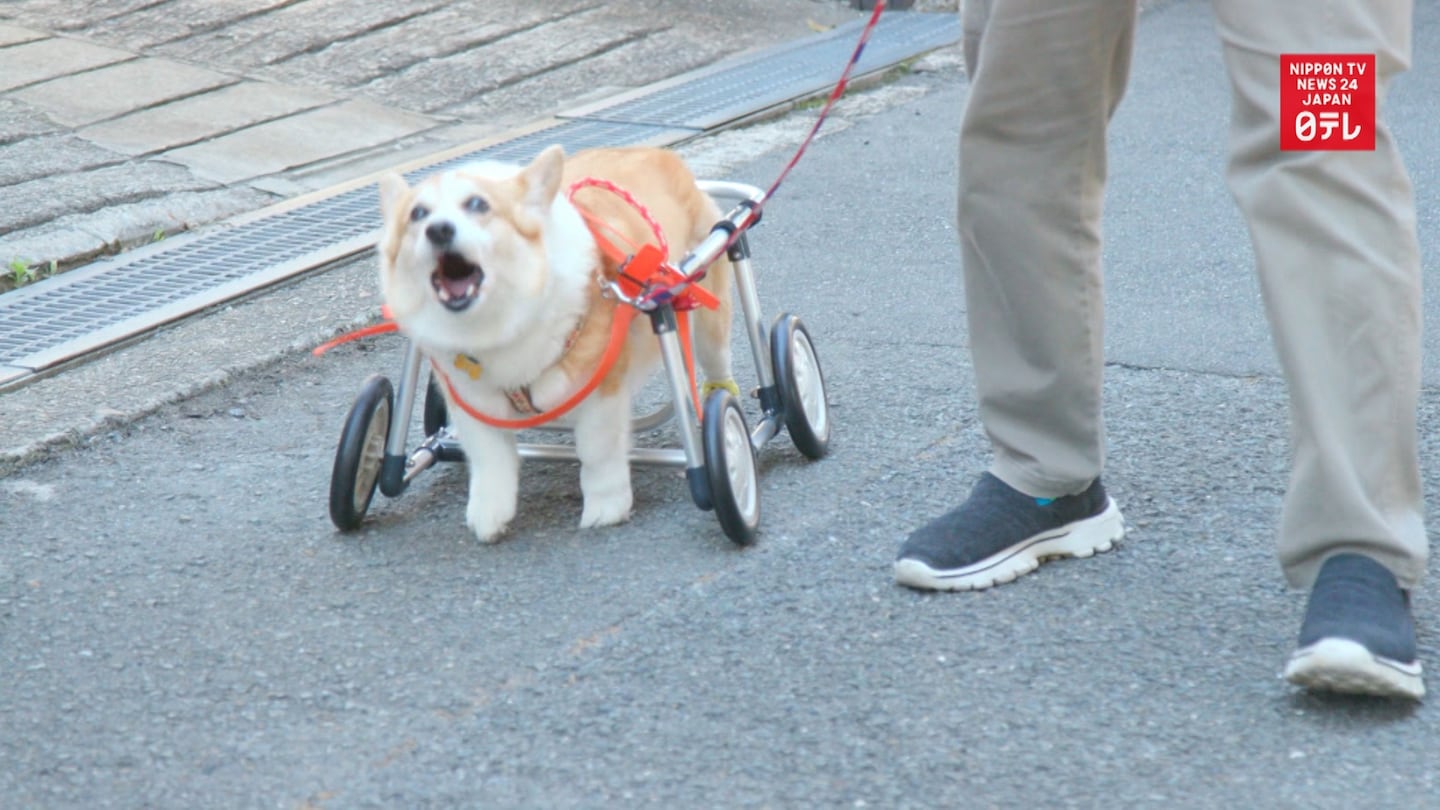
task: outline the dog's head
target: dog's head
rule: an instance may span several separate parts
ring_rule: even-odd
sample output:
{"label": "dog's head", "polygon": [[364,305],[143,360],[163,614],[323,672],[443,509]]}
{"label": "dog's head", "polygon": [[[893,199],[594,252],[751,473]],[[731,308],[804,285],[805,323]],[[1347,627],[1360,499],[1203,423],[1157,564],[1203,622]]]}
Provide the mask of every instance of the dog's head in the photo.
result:
{"label": "dog's head", "polygon": [[482,349],[511,340],[526,327],[541,309],[550,276],[544,234],[562,179],[564,156],[560,147],[549,147],[527,167],[485,161],[442,172],[411,187],[397,174],[388,175],[379,182],[384,225],[379,245],[382,292],[394,318],[415,338],[430,344],[459,351]]}

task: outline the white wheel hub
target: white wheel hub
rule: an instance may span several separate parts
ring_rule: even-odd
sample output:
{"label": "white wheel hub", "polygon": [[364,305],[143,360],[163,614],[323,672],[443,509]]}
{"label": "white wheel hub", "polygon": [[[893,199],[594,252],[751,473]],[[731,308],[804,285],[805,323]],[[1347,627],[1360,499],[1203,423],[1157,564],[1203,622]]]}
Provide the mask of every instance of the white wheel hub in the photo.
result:
{"label": "white wheel hub", "polygon": [[748,433],[738,409],[731,407],[725,410],[724,429],[725,463],[734,501],[740,513],[747,523],[753,524],[758,511],[758,497],[756,483],[756,471]]}
{"label": "white wheel hub", "polygon": [[366,427],[363,445],[355,479],[354,502],[357,506],[365,504],[370,495],[383,463],[390,413],[389,401],[382,399],[372,415]]}
{"label": "white wheel hub", "polygon": [[794,386],[807,422],[817,437],[822,439],[828,435],[828,407],[826,402],[823,381],[812,345],[804,333],[797,329],[790,335],[790,360]]}

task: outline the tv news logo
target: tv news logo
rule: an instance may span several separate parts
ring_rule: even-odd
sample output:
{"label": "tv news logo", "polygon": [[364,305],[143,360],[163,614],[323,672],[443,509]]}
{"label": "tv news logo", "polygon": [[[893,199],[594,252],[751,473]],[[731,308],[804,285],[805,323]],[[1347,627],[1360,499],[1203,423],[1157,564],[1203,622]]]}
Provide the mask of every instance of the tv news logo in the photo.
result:
{"label": "tv news logo", "polygon": [[1343,150],[1371,150],[1375,149],[1376,87],[1375,71],[1376,57],[1372,54],[1287,54],[1280,57],[1280,147],[1286,151]]}

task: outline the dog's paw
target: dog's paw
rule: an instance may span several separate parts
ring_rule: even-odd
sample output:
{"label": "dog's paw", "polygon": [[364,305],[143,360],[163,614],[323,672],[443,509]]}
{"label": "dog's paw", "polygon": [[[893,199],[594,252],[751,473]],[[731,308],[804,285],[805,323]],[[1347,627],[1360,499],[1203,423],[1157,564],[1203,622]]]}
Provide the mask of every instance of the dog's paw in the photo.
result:
{"label": "dog's paw", "polygon": [[633,497],[631,491],[627,490],[622,493],[601,497],[586,497],[579,528],[589,528],[614,525],[624,522],[630,518],[633,504]]}
{"label": "dog's paw", "polygon": [[507,511],[485,508],[472,504],[467,508],[466,517],[466,523],[479,541],[486,544],[494,543],[501,539],[510,521],[514,516],[514,509]]}

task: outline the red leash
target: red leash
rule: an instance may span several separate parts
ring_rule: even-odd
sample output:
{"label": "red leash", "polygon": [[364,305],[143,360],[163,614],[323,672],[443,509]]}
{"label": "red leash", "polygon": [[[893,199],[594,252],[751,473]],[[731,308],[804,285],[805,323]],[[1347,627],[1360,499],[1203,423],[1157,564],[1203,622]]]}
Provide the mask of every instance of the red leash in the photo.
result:
{"label": "red leash", "polygon": [[843,95],[848,86],[853,71],[862,56],[864,49],[877,25],[886,6],[886,0],[877,0],[871,16],[865,27],[847,64],[811,129],[793,156],[766,192],[765,197],[767,201],[772,196],[801,158],[810,144],[814,140],[834,105]]}
{"label": "red leash", "polygon": [[[791,171],[798,163],[818,133],[834,106],[846,91],[853,71],[863,54],[864,49],[876,27],[886,6],[886,0],[877,0],[872,14],[862,32],[850,58],[811,128],[792,157],[766,191],[762,202],[755,206],[755,216],[758,221],[761,208],[775,193]],[[647,298],[652,300],[656,295],[683,289],[704,277],[708,268],[702,267],[665,289],[654,291]],[[744,232],[738,230],[733,233],[725,246],[727,250]]]}

